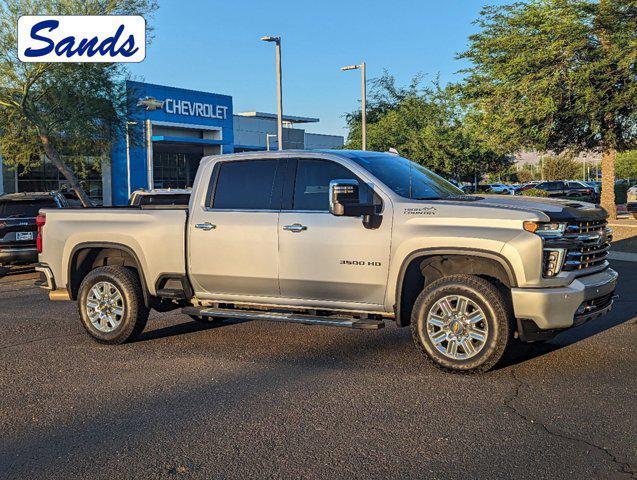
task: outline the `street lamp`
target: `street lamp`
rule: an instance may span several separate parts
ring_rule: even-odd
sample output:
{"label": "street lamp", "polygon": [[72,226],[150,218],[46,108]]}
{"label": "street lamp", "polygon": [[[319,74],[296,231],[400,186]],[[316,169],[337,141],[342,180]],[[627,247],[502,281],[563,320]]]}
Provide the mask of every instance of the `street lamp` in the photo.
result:
{"label": "street lamp", "polygon": [[129,126],[137,125],[138,122],[134,121],[127,121],[125,126],[126,148],[127,172],[127,181],[128,197],[130,200],[131,190],[131,176],[130,155],[130,147],[129,130]]}
{"label": "street lamp", "polygon": [[273,138],[277,138],[277,135],[271,134],[267,134],[266,132],[266,151],[270,151],[270,139]]}
{"label": "street lamp", "polygon": [[276,46],[276,57],[277,79],[277,114],[278,118],[277,122],[278,142],[278,149],[283,150],[283,141],[282,98],[282,81],[281,58],[281,36],[263,36],[260,40],[267,42],[273,42]]}
{"label": "street lamp", "polygon": [[342,67],[341,70],[344,71],[360,69],[361,70],[362,90],[362,150],[366,150],[366,64],[367,63],[363,62],[359,65],[354,65]]}

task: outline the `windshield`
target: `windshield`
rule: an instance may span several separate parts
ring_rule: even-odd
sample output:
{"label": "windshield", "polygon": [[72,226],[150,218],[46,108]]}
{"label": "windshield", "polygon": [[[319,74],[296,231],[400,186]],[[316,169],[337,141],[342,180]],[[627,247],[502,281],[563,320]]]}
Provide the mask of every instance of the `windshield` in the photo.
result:
{"label": "windshield", "polygon": [[464,192],[446,180],[422,166],[416,163],[399,156],[387,153],[371,153],[346,155],[347,157],[362,166],[397,194],[403,197],[411,199],[436,199],[454,196],[465,195]]}

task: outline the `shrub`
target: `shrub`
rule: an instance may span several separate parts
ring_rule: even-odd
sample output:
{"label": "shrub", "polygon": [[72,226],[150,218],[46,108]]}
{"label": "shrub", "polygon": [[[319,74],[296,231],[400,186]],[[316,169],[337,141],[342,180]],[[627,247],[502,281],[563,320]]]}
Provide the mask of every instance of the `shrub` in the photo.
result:
{"label": "shrub", "polygon": [[543,197],[548,197],[550,196],[548,192],[542,189],[533,188],[526,190],[524,190],[520,193],[524,196]]}

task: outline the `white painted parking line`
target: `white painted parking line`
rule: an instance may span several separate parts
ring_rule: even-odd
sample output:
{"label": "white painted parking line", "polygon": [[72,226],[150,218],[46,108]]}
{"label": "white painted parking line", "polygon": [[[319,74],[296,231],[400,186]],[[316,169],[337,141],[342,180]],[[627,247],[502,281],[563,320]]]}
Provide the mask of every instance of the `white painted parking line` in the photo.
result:
{"label": "white painted parking line", "polygon": [[632,262],[637,262],[637,253],[621,252],[610,251],[608,257],[609,259],[614,260]]}

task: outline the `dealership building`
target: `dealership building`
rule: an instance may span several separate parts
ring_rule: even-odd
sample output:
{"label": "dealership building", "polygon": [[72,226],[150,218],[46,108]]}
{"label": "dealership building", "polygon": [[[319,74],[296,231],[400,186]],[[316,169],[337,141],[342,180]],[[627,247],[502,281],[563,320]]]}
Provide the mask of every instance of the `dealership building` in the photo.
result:
{"label": "dealership building", "polygon": [[[127,85],[129,112],[126,128],[113,142],[110,161],[102,161],[100,167],[90,170],[87,178],[83,181],[90,196],[106,205],[125,205],[131,192],[138,189],[191,187],[201,158],[208,155],[247,151],[278,150],[277,115],[255,111],[234,113],[232,96],[138,82],[128,81]],[[38,191],[59,189],[65,182],[55,167],[44,160],[41,165],[26,172],[10,170],[4,166],[0,169],[0,194],[21,191]],[[344,141],[342,136],[307,133],[303,127],[307,124],[319,122],[319,118],[283,115],[283,149],[341,148]]]}

